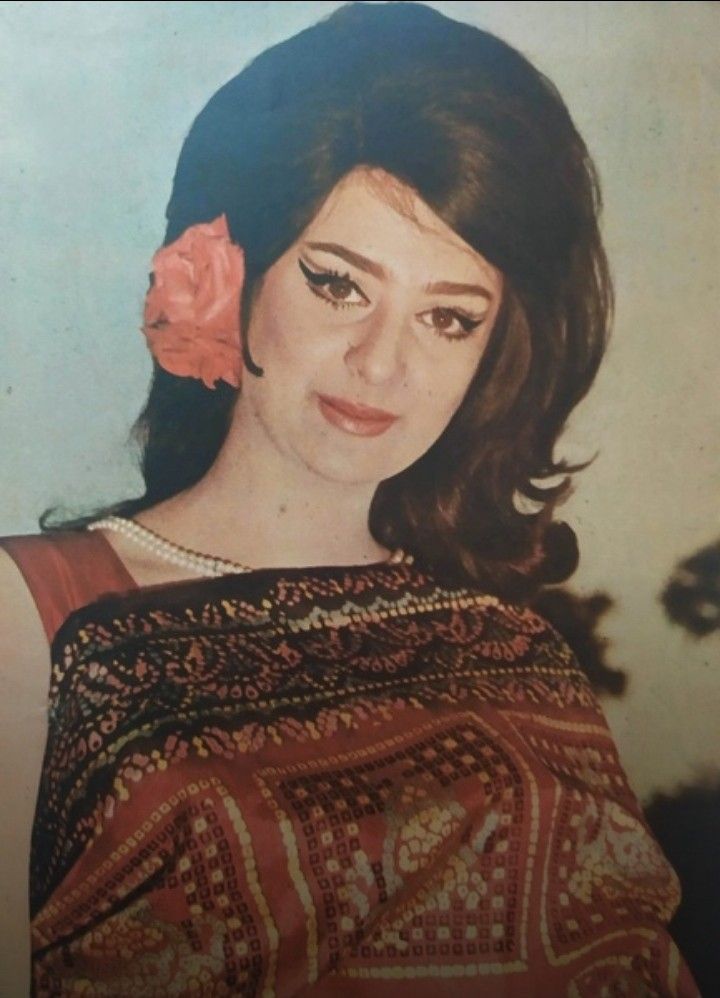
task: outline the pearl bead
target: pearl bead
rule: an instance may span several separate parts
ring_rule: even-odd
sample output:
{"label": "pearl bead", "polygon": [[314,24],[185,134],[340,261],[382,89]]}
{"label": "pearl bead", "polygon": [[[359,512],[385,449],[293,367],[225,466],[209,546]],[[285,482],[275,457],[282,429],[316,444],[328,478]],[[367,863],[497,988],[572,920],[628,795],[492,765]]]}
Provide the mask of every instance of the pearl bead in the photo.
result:
{"label": "pearl bead", "polygon": [[[252,571],[251,567],[223,559],[192,551],[163,538],[148,528],[132,520],[112,515],[88,524],[87,530],[109,530],[121,534],[167,563],[174,564],[202,577],[219,577],[224,575],[246,573]],[[405,554],[401,549],[396,549],[387,560],[387,564],[412,564],[414,558]]]}

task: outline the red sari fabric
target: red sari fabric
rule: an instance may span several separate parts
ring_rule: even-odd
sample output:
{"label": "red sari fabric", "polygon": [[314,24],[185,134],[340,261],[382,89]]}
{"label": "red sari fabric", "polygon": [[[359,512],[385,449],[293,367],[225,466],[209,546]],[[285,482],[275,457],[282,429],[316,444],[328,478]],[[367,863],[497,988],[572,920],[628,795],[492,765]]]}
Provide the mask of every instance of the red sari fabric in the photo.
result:
{"label": "red sari fabric", "polygon": [[[679,901],[678,882],[641,816],[594,693],[564,640],[533,611],[440,581],[414,565],[271,570],[132,591],[103,537],[82,535],[85,555],[92,544],[101,593],[114,585],[126,591],[83,602],[77,591],[52,644],[48,738],[32,839],[31,896],[34,996],[372,996],[540,998],[618,996],[698,996],[697,988],[665,928]],[[77,536],[41,542],[71,554]]]}

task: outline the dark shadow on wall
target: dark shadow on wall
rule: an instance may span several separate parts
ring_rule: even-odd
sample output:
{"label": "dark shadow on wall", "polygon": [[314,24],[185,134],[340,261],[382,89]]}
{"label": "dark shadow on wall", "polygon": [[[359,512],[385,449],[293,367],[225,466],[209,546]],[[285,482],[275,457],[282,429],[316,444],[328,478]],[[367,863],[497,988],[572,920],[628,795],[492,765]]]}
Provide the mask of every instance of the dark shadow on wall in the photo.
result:
{"label": "dark shadow on wall", "polygon": [[660,598],[667,614],[671,621],[678,624],[697,637],[705,637],[720,628],[720,539],[696,552],[679,563],[668,581]]}
{"label": "dark shadow on wall", "polygon": [[657,794],[645,808],[646,818],[663,850],[680,879],[683,895],[681,904],[669,927],[672,936],[691,969],[704,998],[720,997],[720,770],[698,783],[682,787],[673,795]]}
{"label": "dark shadow on wall", "polygon": [[620,697],[627,687],[627,676],[623,671],[608,664],[605,659],[608,648],[608,641],[597,633],[600,620],[615,603],[607,593],[597,592],[587,597],[580,597],[568,589],[560,587],[542,590],[532,603],[533,608],[548,620],[565,639],[575,653],[579,663],[596,691]]}

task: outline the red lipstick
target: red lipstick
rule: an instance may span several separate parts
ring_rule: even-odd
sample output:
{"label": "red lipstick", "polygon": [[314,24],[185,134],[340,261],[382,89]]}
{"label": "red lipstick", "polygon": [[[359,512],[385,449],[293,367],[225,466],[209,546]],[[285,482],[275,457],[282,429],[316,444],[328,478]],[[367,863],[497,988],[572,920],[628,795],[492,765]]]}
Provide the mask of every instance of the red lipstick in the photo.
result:
{"label": "red lipstick", "polygon": [[340,398],[318,394],[318,404],[323,415],[328,422],[350,434],[361,436],[376,436],[386,431],[398,418],[395,414],[379,409],[348,401]]}

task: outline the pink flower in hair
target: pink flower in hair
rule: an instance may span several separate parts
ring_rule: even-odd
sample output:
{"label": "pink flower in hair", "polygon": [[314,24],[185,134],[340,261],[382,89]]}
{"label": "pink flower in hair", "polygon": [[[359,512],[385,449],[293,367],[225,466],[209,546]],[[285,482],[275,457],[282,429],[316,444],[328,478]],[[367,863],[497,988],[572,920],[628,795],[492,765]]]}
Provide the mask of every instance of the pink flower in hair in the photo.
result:
{"label": "pink flower in hair", "polygon": [[245,273],[243,249],[230,240],[225,214],[210,223],[189,227],[174,243],[160,249],[153,258],[153,281],[145,301],[143,330],[150,350],[160,366],[174,375],[197,377],[210,389],[219,379],[239,388],[242,369],[240,338],[240,301]]}

